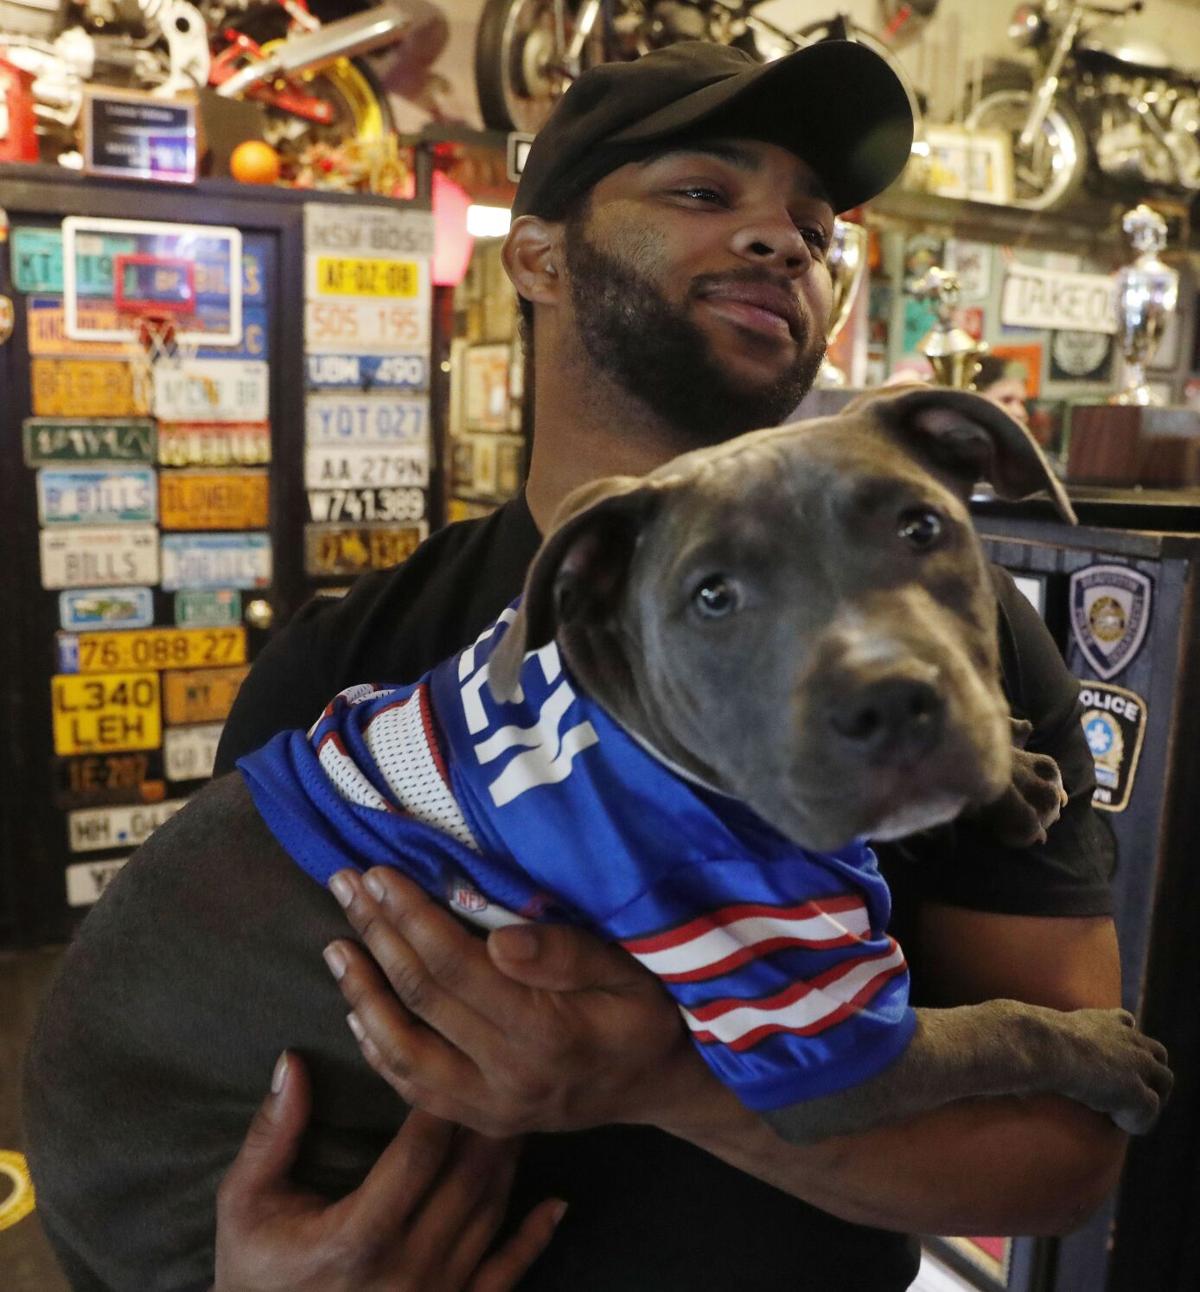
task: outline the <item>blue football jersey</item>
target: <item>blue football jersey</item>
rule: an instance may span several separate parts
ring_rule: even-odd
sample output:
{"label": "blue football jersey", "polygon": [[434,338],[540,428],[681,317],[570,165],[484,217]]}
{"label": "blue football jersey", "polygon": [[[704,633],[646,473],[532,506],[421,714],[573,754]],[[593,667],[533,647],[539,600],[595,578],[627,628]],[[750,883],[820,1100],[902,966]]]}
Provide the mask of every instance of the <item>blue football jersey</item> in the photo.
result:
{"label": "blue football jersey", "polygon": [[751,1109],[772,1109],[844,1089],[877,1074],[904,1051],[915,1026],[903,953],[886,931],[891,901],[871,848],[860,841],[832,853],[815,853],[792,843],[740,802],[685,778],[648,751],[574,686],[553,643],[525,657],[517,700],[498,703],[487,686],[489,657],[515,613],[511,608],[473,644],[409,687],[359,686],[339,694],[309,732],[285,732],[237,764],[264,819],[285,850],[320,883],[345,867],[395,866],[453,908],[490,926],[517,918],[577,922],[618,943],[660,978],[677,1002],[696,1047],[717,1076]]}

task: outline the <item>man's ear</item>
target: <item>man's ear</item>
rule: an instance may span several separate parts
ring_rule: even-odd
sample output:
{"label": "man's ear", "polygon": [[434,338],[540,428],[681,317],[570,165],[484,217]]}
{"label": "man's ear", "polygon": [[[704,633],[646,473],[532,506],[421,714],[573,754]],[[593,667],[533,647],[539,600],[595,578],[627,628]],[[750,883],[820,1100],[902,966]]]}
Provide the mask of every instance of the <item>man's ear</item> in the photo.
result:
{"label": "man's ear", "polygon": [[561,259],[561,224],[526,215],[514,221],[505,239],[501,252],[503,265],[518,295],[536,304],[553,304],[558,298],[563,279],[558,270]]}
{"label": "man's ear", "polygon": [[973,392],[941,387],[905,387],[855,399],[847,411],[869,412],[938,478],[966,501],[979,480],[988,481],[1002,499],[1020,499],[1045,491],[1066,523],[1078,523],[1070,501],[1042,451],[1029,432],[992,401]]}
{"label": "man's ear", "polygon": [[618,476],[594,481],[570,493],[556,513],[549,531],[529,568],[518,613],[489,659],[489,683],[494,697],[501,702],[514,698],[518,690],[518,678],[525,655],[553,639],[559,627],[571,623],[599,622],[615,611],[625,587],[626,577],[639,537],[652,514],[663,487],[637,477]]}

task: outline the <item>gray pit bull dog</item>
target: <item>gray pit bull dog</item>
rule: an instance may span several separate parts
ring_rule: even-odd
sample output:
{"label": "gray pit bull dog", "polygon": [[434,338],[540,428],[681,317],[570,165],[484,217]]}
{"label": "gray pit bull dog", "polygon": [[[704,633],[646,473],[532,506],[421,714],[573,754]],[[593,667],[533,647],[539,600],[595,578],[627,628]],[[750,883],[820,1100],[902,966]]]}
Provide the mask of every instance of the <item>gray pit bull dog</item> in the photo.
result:
{"label": "gray pit bull dog", "polygon": [[[994,591],[965,504],[974,482],[986,478],[1004,498],[1048,490],[1067,520],[1071,508],[1032,440],[994,404],[971,394],[921,388],[859,399],[837,417],[755,433],[677,459],[644,478],[597,481],[571,496],[530,570],[520,609],[490,659],[490,686],[499,701],[513,694],[525,654],[554,640],[577,686],[674,772],[741,801],[772,829],[810,849],[834,850],[857,838],[894,839],[968,813],[1013,843],[1036,842],[1057,816],[1064,795],[1054,762],[1018,750],[1000,683]],[[43,1217],[57,1245],[113,1287],[184,1287],[210,1269],[215,1185],[234,1155],[278,1051],[288,1045],[308,1058],[318,1114],[297,1170],[302,1181],[335,1194],[354,1184],[401,1115],[394,1093],[362,1063],[344,1024],[342,1001],[321,965],[320,947],[347,932],[341,913],[323,889],[300,874],[257,812],[239,773],[210,784],[137,852],[84,924],[38,1024],[26,1080],[30,1154]],[[1120,1010],[1061,1011],[995,1000],[975,1007],[916,1011],[910,1041],[882,1071],[834,1093],[764,1111],[781,1136],[798,1143],[853,1131],[971,1096],[1057,1091],[1105,1113],[1131,1133],[1148,1130],[1171,1086],[1165,1051]],[[106,1216],[141,1224],[136,1251],[113,1251]]]}

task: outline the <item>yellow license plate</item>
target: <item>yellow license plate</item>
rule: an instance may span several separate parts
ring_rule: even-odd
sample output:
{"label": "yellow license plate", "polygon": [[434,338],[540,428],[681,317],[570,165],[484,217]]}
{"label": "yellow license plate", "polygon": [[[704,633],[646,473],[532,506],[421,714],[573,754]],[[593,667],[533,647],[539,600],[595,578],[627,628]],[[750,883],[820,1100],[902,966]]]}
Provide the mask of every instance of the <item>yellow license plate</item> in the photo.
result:
{"label": "yellow license plate", "polygon": [[[65,311],[58,298],[32,297],[27,310],[27,327],[29,354],[53,356],[79,355],[94,358],[109,357],[119,359],[128,359],[129,347],[121,341],[81,341],[67,336],[65,328]],[[114,330],[122,326],[119,316],[112,307],[80,301],[77,310],[79,325],[96,330]]]}
{"label": "yellow license plate", "polygon": [[95,417],[144,415],[149,412],[135,392],[132,370],[128,363],[112,360],[34,358],[31,362],[32,392],[32,408],[35,416],[66,416]]}
{"label": "yellow license plate", "polygon": [[416,263],[384,259],[343,258],[320,256],[317,260],[317,290],[320,295],[359,296],[413,297],[418,293],[418,268]]}
{"label": "yellow license plate", "polygon": [[60,674],[51,677],[54,752],[59,755],[87,754],[158,748],[162,738],[159,676],[155,673],[113,673],[93,676]]}
{"label": "yellow license plate", "polygon": [[222,721],[228,716],[239,689],[249,670],[248,666],[234,668],[182,670],[166,672],[163,679],[165,720],[170,724],[190,724]]}
{"label": "yellow license plate", "polygon": [[246,629],[242,626],[198,628],[171,628],[79,633],[77,639],[79,672],[85,674],[137,669],[160,669],[243,664],[247,659]]}
{"label": "yellow license plate", "polygon": [[161,528],[173,530],[236,530],[266,528],[269,520],[267,472],[225,473],[161,472],[160,477],[159,508]]}

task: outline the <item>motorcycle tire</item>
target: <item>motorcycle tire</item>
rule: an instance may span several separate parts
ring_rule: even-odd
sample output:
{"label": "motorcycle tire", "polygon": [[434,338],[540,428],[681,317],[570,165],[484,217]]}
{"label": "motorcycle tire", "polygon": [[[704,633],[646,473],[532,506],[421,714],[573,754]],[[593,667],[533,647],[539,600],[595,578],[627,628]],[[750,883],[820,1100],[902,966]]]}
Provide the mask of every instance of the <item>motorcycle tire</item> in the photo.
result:
{"label": "motorcycle tire", "polygon": [[[554,27],[554,0],[486,0],[476,35],[475,56],[475,76],[481,114],[486,128],[536,134],[571,81],[567,72],[553,65],[558,52]],[[603,60],[603,34],[598,31],[590,38],[582,56],[584,69]],[[563,39],[570,40],[572,13],[568,8]]]}
{"label": "motorcycle tire", "polygon": [[1054,102],[1047,113],[1038,138],[1027,156],[1019,153],[1018,142],[1022,127],[1034,104],[1030,87],[992,87],[985,81],[981,98],[968,115],[965,124],[970,129],[999,130],[1009,138],[1013,167],[1013,205],[1023,209],[1042,211],[1058,210],[1069,204],[1081,188],[1089,167],[1088,144],[1081,120],[1073,107],[1065,101]]}

